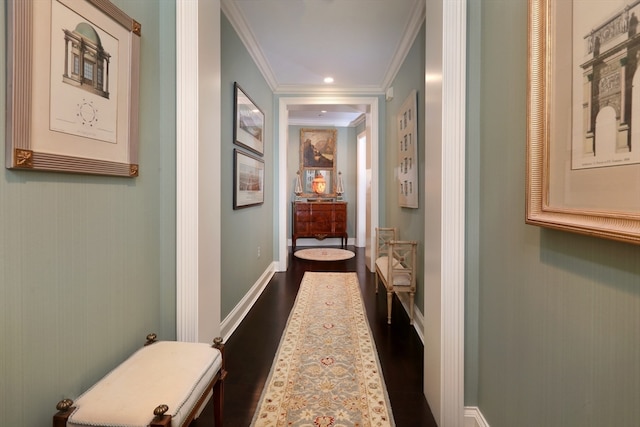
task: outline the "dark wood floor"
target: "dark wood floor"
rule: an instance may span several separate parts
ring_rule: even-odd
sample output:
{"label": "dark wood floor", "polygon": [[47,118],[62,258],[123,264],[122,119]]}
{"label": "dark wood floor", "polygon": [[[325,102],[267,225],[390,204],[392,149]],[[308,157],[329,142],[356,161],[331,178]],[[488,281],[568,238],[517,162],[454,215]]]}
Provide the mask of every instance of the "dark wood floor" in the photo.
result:
{"label": "dark wood floor", "polygon": [[[229,339],[225,347],[226,367],[228,374],[225,384],[224,423],[226,427],[242,427],[250,425],[270,369],[290,312],[293,306],[299,286],[305,271],[320,271],[357,272],[370,326],[377,348],[397,427],[436,427],[435,422],[422,390],[423,370],[423,345],[413,327],[409,325],[408,317],[398,300],[394,297],[393,318],[392,326],[386,324],[386,305],[384,292],[375,295],[375,275],[365,267],[364,248],[348,248],[356,251],[356,257],[346,261],[328,262],[314,262],[297,259],[290,253],[288,272],[276,273],[254,306]],[[213,426],[212,404],[208,404],[200,419],[191,426]]]}

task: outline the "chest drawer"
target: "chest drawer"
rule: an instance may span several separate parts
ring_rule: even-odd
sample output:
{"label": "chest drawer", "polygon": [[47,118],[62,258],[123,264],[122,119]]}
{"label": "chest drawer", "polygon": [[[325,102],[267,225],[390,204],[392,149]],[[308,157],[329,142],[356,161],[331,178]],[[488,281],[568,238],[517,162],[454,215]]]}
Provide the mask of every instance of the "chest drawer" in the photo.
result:
{"label": "chest drawer", "polygon": [[294,202],[292,205],[292,239],[294,250],[296,239],[302,237],[313,237],[319,239],[323,239],[327,237],[339,237],[344,240],[344,245],[346,245],[347,235],[347,204],[344,202]]}

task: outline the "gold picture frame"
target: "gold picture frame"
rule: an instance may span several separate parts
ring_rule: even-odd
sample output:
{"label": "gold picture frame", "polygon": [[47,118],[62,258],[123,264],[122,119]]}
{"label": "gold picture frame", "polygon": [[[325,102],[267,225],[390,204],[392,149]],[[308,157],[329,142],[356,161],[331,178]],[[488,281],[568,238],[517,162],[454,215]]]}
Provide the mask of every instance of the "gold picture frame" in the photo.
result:
{"label": "gold picture frame", "polygon": [[[636,54],[640,48],[632,19],[640,15],[640,4],[634,1],[619,10],[608,10],[606,2],[590,2],[585,12],[577,1],[529,0],[528,19],[528,65],[526,179],[526,223],[546,227],[637,244],[640,244],[640,163],[637,159],[640,152],[640,144],[631,145],[632,138],[640,138],[640,103],[630,99],[632,88],[627,85],[635,78],[640,80],[640,72],[631,69],[626,55]],[[602,62],[611,61],[605,69],[596,69]],[[609,50],[609,44],[615,44],[617,51]]]}
{"label": "gold picture frame", "polygon": [[141,25],[107,0],[74,1],[70,0],[32,1],[8,0],[7,86],[6,167],[10,169],[48,171],[132,177],[139,175],[138,154],[139,61]]}
{"label": "gold picture frame", "polygon": [[[332,198],[337,196],[335,190],[337,175],[336,176],[337,161],[337,132],[336,128],[318,129],[300,128],[300,169],[302,177],[302,187],[303,191],[300,197],[311,198]],[[320,175],[325,181],[325,191],[320,194],[314,192],[312,188],[313,180]]]}

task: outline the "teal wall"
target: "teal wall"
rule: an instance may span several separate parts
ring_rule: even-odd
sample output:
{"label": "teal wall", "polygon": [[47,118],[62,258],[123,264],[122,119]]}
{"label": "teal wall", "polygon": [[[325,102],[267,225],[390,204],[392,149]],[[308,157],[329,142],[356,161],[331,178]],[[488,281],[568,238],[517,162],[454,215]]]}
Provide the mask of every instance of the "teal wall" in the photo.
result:
{"label": "teal wall", "polygon": [[[422,184],[419,193],[419,205],[418,209],[399,207],[398,200],[397,169],[395,165],[399,164],[396,141],[397,137],[397,114],[405,101],[412,91],[416,89],[418,96],[418,117],[424,117],[424,86],[425,64],[425,28],[423,24],[413,43],[402,65],[392,83],[394,98],[386,102],[386,112],[385,116],[386,124],[385,137],[380,140],[380,163],[385,165],[380,172],[380,180],[384,182],[385,198],[380,200],[380,226],[398,228],[399,238],[403,240],[418,240],[417,260],[418,258],[417,290],[415,300],[416,305],[422,313],[424,305],[424,284],[422,280],[424,265],[424,227],[425,207],[424,184]],[[419,183],[424,183],[425,155],[425,133],[424,120],[418,120],[418,137]]]}
{"label": "teal wall", "polygon": [[[311,125],[307,126],[296,126],[290,125],[288,131],[289,138],[287,148],[288,152],[287,157],[287,177],[289,177],[287,188],[288,190],[288,207],[295,198],[294,190],[296,173],[300,168],[300,131],[302,128],[309,129],[336,129],[337,139],[337,162],[336,167],[338,172],[342,172],[343,184],[345,192],[343,198],[347,203],[347,231],[349,238],[355,238],[356,214],[356,168],[357,136],[355,127],[337,127],[315,126]],[[288,239],[291,239],[292,232],[291,227],[291,212],[288,210],[287,231]],[[296,245],[303,245],[304,240],[300,240]]]}
{"label": "teal wall", "polygon": [[479,123],[479,148],[470,161],[478,164],[467,169],[474,174],[468,180],[477,180],[480,197],[467,196],[476,203],[479,219],[468,223],[468,233],[478,235],[476,255],[478,262],[477,300],[477,353],[465,351],[465,359],[475,358],[477,366],[477,390],[469,391],[467,404],[477,404],[491,427],[598,427],[603,426],[636,427],[640,419],[640,259],[640,246],[525,225],[525,174],[527,55],[527,0],[501,0],[476,2],[469,2],[478,13],[469,14],[470,28],[478,29],[482,60],[469,62],[469,93],[477,94],[481,100],[469,99]]}
{"label": "teal wall", "polygon": [[[147,333],[156,332],[162,339],[175,339],[175,70],[165,65],[175,63],[175,5],[170,1],[142,0],[134,2],[120,0],[113,2],[142,24],[140,71],[140,176],[135,179],[0,169],[0,353],[0,410],[3,426],[50,426],[56,403],[64,397],[74,398],[141,345]],[[0,10],[0,62],[0,81],[5,82],[5,10],[3,6]],[[0,127],[4,134],[5,116],[0,115]],[[0,86],[0,98],[5,99],[5,87]],[[5,165],[4,150],[0,151],[1,164]]]}
{"label": "teal wall", "polygon": [[[222,90],[221,103],[222,107],[221,150],[221,174],[223,182],[221,186],[221,224],[222,228],[221,315],[223,319],[233,310],[274,260],[274,242],[276,238],[274,223],[274,202],[276,186],[276,168],[274,164],[278,145],[274,143],[274,126],[275,120],[273,104],[273,95],[265,80],[225,15],[221,12],[221,86]],[[234,82],[237,82],[265,114],[264,154],[261,158],[265,163],[265,201],[262,205],[233,210],[233,149],[242,149],[233,142],[233,106]],[[258,257],[258,247],[260,247],[260,257]]]}

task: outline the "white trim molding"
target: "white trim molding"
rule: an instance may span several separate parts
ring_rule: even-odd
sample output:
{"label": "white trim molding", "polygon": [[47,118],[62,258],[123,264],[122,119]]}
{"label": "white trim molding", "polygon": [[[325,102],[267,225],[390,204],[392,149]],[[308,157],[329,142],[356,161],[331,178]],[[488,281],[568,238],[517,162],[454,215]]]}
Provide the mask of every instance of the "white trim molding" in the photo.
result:
{"label": "white trim molding", "polygon": [[442,313],[441,384],[442,401],[441,426],[445,427],[462,425],[464,409],[464,346],[465,212],[466,76],[466,0],[448,0],[442,2],[443,12],[443,37],[442,82],[442,185],[441,189],[442,207],[441,249],[442,253]]}
{"label": "white trim molding", "polygon": [[464,412],[464,427],[490,427],[478,407],[465,407]]}
{"label": "white trim molding", "polygon": [[425,209],[424,267],[424,337],[425,342],[424,379],[425,395],[438,425],[442,427],[460,427],[464,421],[464,352],[465,226],[466,60],[466,0],[426,0],[425,81],[425,197],[427,201]]}
{"label": "white trim molding", "polygon": [[193,342],[197,340],[198,330],[198,172],[197,162],[193,162],[193,158],[198,158],[198,51],[198,2],[176,2],[176,139],[176,259],[176,328],[177,340]]}
{"label": "white trim molding", "polygon": [[[220,94],[220,9],[219,0],[176,1],[176,336],[179,341],[198,342],[208,342],[219,334],[221,285],[220,262],[221,245],[220,240],[220,193],[216,187],[220,181],[220,134],[214,131],[220,128],[221,115]],[[201,92],[208,96],[199,97]]]}
{"label": "white trim molding", "polygon": [[275,273],[276,267],[276,263],[272,262],[251,288],[234,308],[224,319],[221,324],[221,334],[225,342],[228,341],[229,338],[241,323],[262,293]]}

